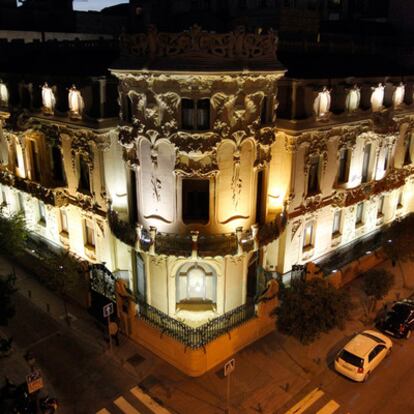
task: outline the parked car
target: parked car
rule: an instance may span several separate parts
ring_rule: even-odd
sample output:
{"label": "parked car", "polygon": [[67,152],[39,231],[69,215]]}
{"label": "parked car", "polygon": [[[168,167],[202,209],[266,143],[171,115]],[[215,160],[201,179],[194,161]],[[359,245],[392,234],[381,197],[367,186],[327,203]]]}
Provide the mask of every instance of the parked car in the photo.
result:
{"label": "parked car", "polygon": [[335,370],[345,376],[359,382],[366,381],[371,373],[392,350],[392,341],[386,336],[378,332],[371,330],[367,330],[358,334],[351,339],[337,355],[335,361]]}
{"label": "parked car", "polygon": [[385,333],[389,334],[398,338],[404,338],[408,339],[411,335],[411,332],[414,328],[414,301],[406,299],[394,302],[391,308],[385,315],[377,324],[378,328]]}

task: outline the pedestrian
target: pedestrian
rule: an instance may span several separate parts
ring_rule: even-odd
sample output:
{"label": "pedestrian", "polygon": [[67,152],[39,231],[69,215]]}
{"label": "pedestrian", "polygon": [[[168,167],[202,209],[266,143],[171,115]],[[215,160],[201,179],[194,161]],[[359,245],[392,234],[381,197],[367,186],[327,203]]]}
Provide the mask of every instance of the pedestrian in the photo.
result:
{"label": "pedestrian", "polygon": [[109,330],[111,337],[115,342],[116,345],[119,346],[119,328],[117,323],[111,321],[109,324]]}

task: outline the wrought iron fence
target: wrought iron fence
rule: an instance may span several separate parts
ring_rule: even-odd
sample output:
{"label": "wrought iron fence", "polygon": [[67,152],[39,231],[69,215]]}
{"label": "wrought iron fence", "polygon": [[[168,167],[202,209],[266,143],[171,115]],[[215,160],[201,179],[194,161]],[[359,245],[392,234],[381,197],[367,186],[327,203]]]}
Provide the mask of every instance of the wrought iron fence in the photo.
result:
{"label": "wrought iron fence", "polygon": [[202,347],[222,335],[228,333],[233,329],[243,324],[255,316],[255,307],[254,303],[249,303],[238,307],[196,328],[191,327],[178,320],[171,317],[138,298],[138,317],[144,320],[164,333],[173,338],[181,342],[186,346],[195,349]]}
{"label": "wrought iron fence", "polygon": [[321,268],[324,274],[326,275],[330,274],[333,270],[342,268],[349,263],[356,260],[370,252],[375,251],[383,245],[383,237],[384,231],[377,231],[337,249],[334,252],[320,258],[316,262]]}

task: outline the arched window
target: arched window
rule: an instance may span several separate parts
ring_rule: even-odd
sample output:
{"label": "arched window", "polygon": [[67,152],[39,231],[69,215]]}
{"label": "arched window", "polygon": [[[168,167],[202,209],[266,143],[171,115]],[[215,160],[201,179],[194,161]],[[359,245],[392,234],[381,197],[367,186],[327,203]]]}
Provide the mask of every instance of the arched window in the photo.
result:
{"label": "arched window", "polygon": [[360,89],[358,86],[354,85],[354,87],[350,90],[349,91],[346,100],[346,109],[348,113],[351,113],[355,111],[359,108],[361,95],[360,93]]}
{"label": "arched window", "polygon": [[56,102],[55,96],[53,91],[51,87],[50,88],[48,84],[46,81],[42,88],[42,100],[43,108],[46,113],[53,114]]}
{"label": "arched window", "polygon": [[68,101],[70,113],[71,117],[81,117],[84,109],[84,102],[82,96],[80,92],[76,87],[77,86],[73,85],[72,86],[69,90],[68,97]]}
{"label": "arched window", "polygon": [[393,94],[393,102],[394,108],[397,108],[403,103],[405,94],[405,87],[403,83],[401,82],[396,88]]}
{"label": "arched window", "polygon": [[217,277],[213,268],[206,263],[190,262],[180,267],[176,275],[176,303],[216,303],[216,281]]}
{"label": "arched window", "polygon": [[0,107],[6,107],[8,106],[9,98],[9,93],[7,87],[4,83],[0,81]]}
{"label": "arched window", "polygon": [[371,104],[371,108],[373,112],[377,112],[381,110],[383,108],[384,92],[384,86],[380,82],[377,87],[373,88],[372,87],[373,91],[371,95],[371,101],[370,99]]}
{"label": "arched window", "polygon": [[315,114],[318,118],[322,118],[327,116],[329,112],[331,103],[331,99],[330,92],[325,86],[322,91],[318,93],[318,95],[315,100],[314,103],[314,110]]}

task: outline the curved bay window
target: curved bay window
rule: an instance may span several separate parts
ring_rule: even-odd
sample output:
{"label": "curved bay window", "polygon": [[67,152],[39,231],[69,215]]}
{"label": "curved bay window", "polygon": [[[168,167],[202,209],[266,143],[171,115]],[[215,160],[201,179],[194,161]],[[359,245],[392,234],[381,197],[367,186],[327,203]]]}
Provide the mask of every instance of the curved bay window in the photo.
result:
{"label": "curved bay window", "polygon": [[217,277],[213,268],[205,263],[191,262],[185,264],[179,268],[176,277],[176,300],[177,304],[199,304],[214,305],[216,302],[216,287]]}

